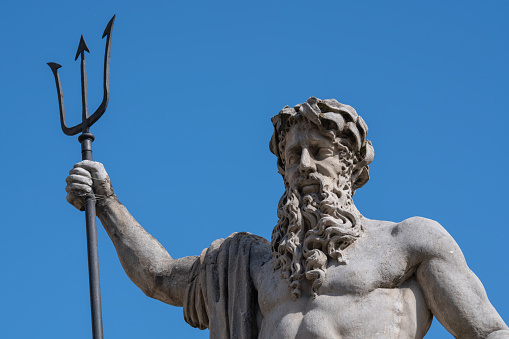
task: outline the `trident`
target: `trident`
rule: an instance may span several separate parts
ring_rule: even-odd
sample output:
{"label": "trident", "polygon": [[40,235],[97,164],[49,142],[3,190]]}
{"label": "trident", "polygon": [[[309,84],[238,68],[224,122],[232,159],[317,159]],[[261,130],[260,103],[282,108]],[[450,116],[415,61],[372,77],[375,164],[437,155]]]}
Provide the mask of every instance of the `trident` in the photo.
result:
{"label": "trident", "polygon": [[[81,83],[82,105],[82,122],[74,127],[68,127],[65,120],[64,100],[58,70],[62,66],[56,63],[50,62],[48,64],[54,74],[58,96],[60,115],[61,128],[66,135],[72,136],[82,132],[78,139],[81,144],[82,160],[92,160],[92,143],[95,139],[94,135],[90,132],[90,128],[104,113],[107,107],[109,98],[110,51],[111,43],[111,33],[115,17],[114,15],[105,28],[102,38],[107,37],[106,42],[104,62],[104,76],[103,83],[104,93],[102,102],[95,112],[90,117],[88,111],[87,85],[85,55],[85,51],[90,53],[82,34],[79,44],[75,60],[81,55]],[[95,206],[96,198],[93,192],[87,194],[85,207],[89,279],[93,339],[103,339],[102,317],[100,289],[98,251],[96,221],[96,210]]]}

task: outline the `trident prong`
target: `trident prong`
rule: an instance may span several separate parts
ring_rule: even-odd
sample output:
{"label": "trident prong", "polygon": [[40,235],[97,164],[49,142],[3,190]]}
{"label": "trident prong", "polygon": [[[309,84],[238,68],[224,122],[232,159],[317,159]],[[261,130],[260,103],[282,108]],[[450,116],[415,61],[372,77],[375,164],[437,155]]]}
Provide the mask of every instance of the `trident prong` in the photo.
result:
{"label": "trident prong", "polygon": [[[95,112],[89,117],[88,110],[87,85],[85,55],[89,51],[82,34],[79,44],[75,60],[81,55],[81,79],[82,101],[82,122],[74,127],[68,127],[66,123],[63,94],[58,69],[62,66],[52,62],[48,63],[54,75],[56,84],[59,104],[61,126],[64,133],[70,136],[82,133],[78,139],[81,144],[82,160],[93,160],[92,153],[92,143],[95,139],[92,133],[90,133],[90,128],[104,113],[107,107],[109,99],[110,54],[111,42],[111,34],[115,15],[109,22],[103,34],[102,38],[107,37],[105,50],[103,86],[104,90],[103,100]],[[85,205],[88,261],[89,267],[89,279],[92,320],[92,330],[94,339],[103,339],[101,302],[100,293],[99,270],[98,249],[96,223],[96,198],[93,191],[86,195]]]}
{"label": "trident prong", "polygon": [[107,107],[109,99],[110,58],[111,44],[111,37],[113,25],[115,18],[115,14],[107,25],[101,38],[107,37],[106,41],[104,61],[103,92],[103,100],[95,112],[89,117],[88,112],[87,87],[86,76],[86,70],[84,52],[89,52],[88,48],[82,35],[81,37],[75,60],[81,55],[82,105],[82,122],[76,126],[70,127],[67,126],[65,117],[64,98],[58,70],[62,66],[53,62],[48,63],[49,66],[54,74],[59,104],[61,126],[63,131],[67,135],[72,136],[82,132],[88,132],[88,130],[104,113]]}

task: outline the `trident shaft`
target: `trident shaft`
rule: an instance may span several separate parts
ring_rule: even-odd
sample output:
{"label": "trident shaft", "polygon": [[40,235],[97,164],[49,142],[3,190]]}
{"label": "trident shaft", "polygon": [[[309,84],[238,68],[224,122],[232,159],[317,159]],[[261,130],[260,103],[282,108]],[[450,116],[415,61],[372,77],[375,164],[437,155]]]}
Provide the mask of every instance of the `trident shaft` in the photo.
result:
{"label": "trident shaft", "polygon": [[[105,28],[102,38],[106,37],[106,43],[104,61],[104,68],[103,87],[104,91],[102,103],[93,114],[89,117],[88,106],[87,81],[86,72],[85,52],[90,52],[82,35],[79,44],[75,60],[81,57],[81,82],[82,104],[82,122],[74,127],[68,127],[66,123],[64,105],[64,101],[62,89],[58,71],[61,65],[52,62],[48,63],[54,75],[57,90],[59,105],[61,126],[63,131],[66,135],[72,136],[82,132],[78,139],[81,144],[82,160],[93,160],[92,153],[92,143],[95,139],[94,135],[90,132],[90,128],[104,113],[107,107],[109,99],[109,84],[110,62],[111,36],[115,16],[114,15]],[[86,224],[89,278],[93,339],[102,339],[103,335],[101,301],[100,290],[99,269],[95,203],[97,199],[92,191],[87,195],[85,204]]]}

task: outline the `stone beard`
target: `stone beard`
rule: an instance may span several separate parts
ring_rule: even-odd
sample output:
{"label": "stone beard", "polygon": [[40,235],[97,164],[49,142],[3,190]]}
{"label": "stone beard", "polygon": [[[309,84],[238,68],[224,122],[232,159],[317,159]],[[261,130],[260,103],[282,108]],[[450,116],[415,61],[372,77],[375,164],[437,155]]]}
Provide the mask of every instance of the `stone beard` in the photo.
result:
{"label": "stone beard", "polygon": [[[276,269],[280,268],[283,278],[288,281],[294,299],[300,298],[301,279],[304,277],[312,282],[312,289],[315,296],[327,273],[327,263],[329,259],[335,260],[340,264],[346,264],[347,260],[342,251],[355,241],[362,233],[358,212],[354,211],[351,194],[351,186],[344,175],[340,175],[334,187],[327,187],[319,174],[313,173],[303,180],[316,181],[320,186],[319,193],[300,194],[297,189],[287,187],[278,205],[277,213],[279,220],[273,232],[271,245],[273,254],[277,260]],[[351,170],[351,165],[346,168]]]}
{"label": "stone beard", "polygon": [[[273,151],[277,146],[278,165],[283,176],[285,166],[284,153],[286,132],[294,125],[303,122],[314,125],[333,143],[340,160],[339,173],[333,178],[328,178],[315,171],[307,174],[303,174],[294,182],[288,182],[285,178],[285,191],[278,204],[277,215],[279,220],[273,231],[271,241],[272,254],[275,259],[275,270],[279,269],[283,278],[287,281],[294,301],[301,296],[302,283],[305,278],[312,283],[312,292],[315,297],[318,290],[325,280],[329,260],[333,260],[342,265],[348,264],[344,251],[364,233],[360,220],[361,216],[353,203],[352,197],[356,189],[365,184],[369,178],[367,168],[374,155],[373,149],[370,142],[365,140],[367,125],[362,139],[363,153],[356,152],[355,138],[351,138],[349,133],[343,133],[336,122],[339,116],[343,122],[350,117],[358,118],[353,108],[331,101],[326,102],[319,99],[310,98],[306,103],[295,107],[293,116],[285,122],[285,126],[278,131],[275,122],[278,144],[270,144]],[[334,110],[340,108],[350,114],[335,114],[336,125],[323,120],[316,124],[317,118],[323,117],[323,111],[330,112],[332,105]],[[300,188],[314,184],[319,188],[314,192],[302,192]],[[358,124],[349,124],[348,132]],[[308,115],[313,115],[311,120]],[[356,135],[362,135],[357,131]]]}

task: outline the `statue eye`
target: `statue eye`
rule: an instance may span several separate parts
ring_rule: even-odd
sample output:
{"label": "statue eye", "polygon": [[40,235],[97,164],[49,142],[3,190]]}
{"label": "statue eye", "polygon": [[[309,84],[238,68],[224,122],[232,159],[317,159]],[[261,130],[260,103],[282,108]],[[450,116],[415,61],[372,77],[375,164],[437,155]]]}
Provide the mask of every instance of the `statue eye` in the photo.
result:
{"label": "statue eye", "polygon": [[290,155],[287,162],[289,166],[293,166],[298,163],[298,157],[294,155]]}
{"label": "statue eye", "polygon": [[318,160],[323,160],[334,155],[334,152],[332,148],[330,147],[321,147],[316,150],[315,157]]}
{"label": "statue eye", "polygon": [[299,163],[300,161],[301,150],[292,149],[286,156],[286,162],[288,166],[293,166]]}

